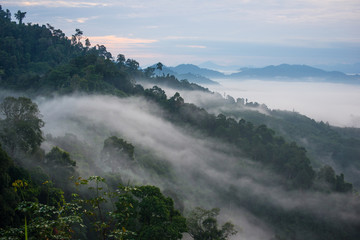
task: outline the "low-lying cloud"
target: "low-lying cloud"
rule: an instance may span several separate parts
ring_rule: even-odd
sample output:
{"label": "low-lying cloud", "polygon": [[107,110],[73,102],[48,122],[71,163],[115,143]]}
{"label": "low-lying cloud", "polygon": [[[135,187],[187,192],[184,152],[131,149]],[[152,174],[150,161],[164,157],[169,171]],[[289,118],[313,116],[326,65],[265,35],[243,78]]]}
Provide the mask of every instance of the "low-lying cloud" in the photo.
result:
{"label": "low-lying cloud", "polygon": [[51,99],[39,99],[38,103],[45,122],[44,133],[50,133],[54,136],[63,136],[66,132],[74,134],[100,152],[102,148],[103,140],[109,136],[116,135],[132,143],[135,147],[151,150],[155,155],[171,164],[176,180],[167,180],[155,178],[145,170],[140,174],[131,170],[122,170],[120,173],[139,180],[144,183],[155,184],[162,188],[175,190],[184,202],[187,210],[200,205],[205,208],[218,207],[222,209],[222,218],[229,220],[242,228],[242,232],[236,236],[248,239],[269,239],[274,236],[271,226],[254,215],[240,203],[245,199],[261,199],[266,204],[289,211],[299,210],[312,214],[323,221],[327,219],[340,219],[351,224],[360,222],[360,211],[358,201],[346,195],[309,192],[287,191],[281,187],[279,177],[260,164],[249,160],[239,151],[229,145],[224,144],[179,127],[165,119],[163,110],[141,97],[119,98],[107,96],[68,96]]}
{"label": "low-lying cloud", "polygon": [[332,125],[339,126],[356,127],[360,127],[360,85],[356,85],[332,83],[300,82],[251,81],[245,81],[240,80],[236,81],[219,81],[222,86],[209,86],[209,89],[230,95],[235,98],[239,97],[243,98],[247,98],[252,101],[266,104],[270,109],[276,109],[294,111],[298,112],[318,121],[328,122]]}
{"label": "low-lying cloud", "polygon": [[[294,111],[307,116],[318,121],[328,122],[331,125],[342,127],[355,127],[360,128],[360,85],[356,85],[333,83],[305,82],[285,82],[271,81],[249,80],[233,80],[215,79],[222,85],[209,85],[205,87],[219,94],[209,94],[201,92],[187,91],[179,91],[186,101],[197,105],[204,108],[210,112],[217,114],[224,110],[229,110],[229,106],[225,105],[218,99],[225,98],[229,95],[235,99],[240,98],[246,99],[250,102],[257,102],[261,105],[264,104],[270,109],[275,110],[281,110]],[[176,90],[165,88],[168,95],[173,95]],[[267,114],[260,108],[257,110],[264,114]]]}

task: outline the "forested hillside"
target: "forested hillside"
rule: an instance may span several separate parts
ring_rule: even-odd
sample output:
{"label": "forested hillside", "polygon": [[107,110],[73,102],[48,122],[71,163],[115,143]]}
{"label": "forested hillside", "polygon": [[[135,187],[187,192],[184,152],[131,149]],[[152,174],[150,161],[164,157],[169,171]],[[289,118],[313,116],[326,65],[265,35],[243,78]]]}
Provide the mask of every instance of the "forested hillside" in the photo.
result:
{"label": "forested hillside", "polygon": [[236,120],[245,119],[256,125],[264,124],[270,128],[290,142],[296,142],[299,146],[303,146],[307,151],[307,155],[311,160],[313,168],[318,169],[325,165],[330,165],[338,172],[343,172],[350,181],[358,188],[360,185],[359,171],[360,171],[360,133],[358,128],[343,128],[331,126],[327,123],[319,122],[293,111],[270,110],[265,104],[261,104],[254,102],[249,102],[244,98],[235,99],[230,96],[224,97],[219,94],[207,92],[207,93],[198,92],[180,91],[183,96],[190,102],[207,110],[207,111],[216,115],[221,114],[234,118]]}
{"label": "forested hillside", "polygon": [[[15,15],[18,22],[11,21],[11,12],[0,9],[0,175],[0,239],[180,239],[185,236],[195,239],[360,239],[360,201],[351,183],[345,181],[346,176],[308,155],[305,147],[294,141],[296,134],[288,131],[294,123],[284,122],[288,127],[281,130],[277,126],[247,115],[238,116],[233,111],[218,113],[191,103],[177,92],[172,96],[167,96],[164,90],[157,85],[164,85],[180,90],[196,90],[209,94],[207,89],[187,81],[179,81],[172,75],[157,76],[153,73],[163,65],[141,69],[138,62],[121,54],[114,57],[101,45],[93,46],[78,28],[70,39],[50,25],[23,24],[26,13],[19,11]],[[346,131],[340,129],[334,139],[340,142]],[[345,151],[340,149],[337,153],[340,160]],[[142,86],[140,82],[150,84],[149,88]],[[328,151],[324,142],[324,154]]]}

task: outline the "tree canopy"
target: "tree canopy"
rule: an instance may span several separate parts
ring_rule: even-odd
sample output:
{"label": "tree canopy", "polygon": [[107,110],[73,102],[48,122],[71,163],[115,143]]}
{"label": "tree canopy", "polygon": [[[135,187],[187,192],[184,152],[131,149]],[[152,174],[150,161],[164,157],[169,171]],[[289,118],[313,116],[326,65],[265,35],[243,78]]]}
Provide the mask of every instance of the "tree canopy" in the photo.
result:
{"label": "tree canopy", "polygon": [[191,211],[187,219],[188,229],[188,233],[192,236],[194,240],[225,240],[232,236],[237,234],[235,227],[231,222],[227,222],[223,224],[219,229],[218,225],[217,218],[221,209],[215,208],[208,210],[198,207]]}
{"label": "tree canopy", "polygon": [[186,222],[185,218],[181,216],[180,212],[174,209],[174,203],[172,199],[163,195],[160,191],[160,189],[154,186],[141,186],[133,189],[120,197],[116,205],[117,208],[116,215],[122,226],[127,230],[137,233],[134,239],[143,240],[174,240],[182,238],[182,233],[186,231]]}
{"label": "tree canopy", "polygon": [[28,153],[34,153],[40,146],[43,140],[41,128],[45,125],[42,119],[37,105],[31,101],[31,99],[23,97],[16,98],[12,97],[6,97],[0,105],[0,113],[3,119],[0,120],[3,124],[0,130],[0,134],[1,140],[4,146],[12,156],[18,150]]}

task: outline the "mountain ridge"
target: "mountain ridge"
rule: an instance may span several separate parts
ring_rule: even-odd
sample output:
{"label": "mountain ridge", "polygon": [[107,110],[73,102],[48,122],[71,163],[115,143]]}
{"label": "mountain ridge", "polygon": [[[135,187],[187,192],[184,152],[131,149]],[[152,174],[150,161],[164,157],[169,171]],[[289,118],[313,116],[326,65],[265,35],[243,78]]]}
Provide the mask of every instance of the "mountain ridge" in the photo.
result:
{"label": "mountain ridge", "polygon": [[307,78],[316,81],[326,81],[335,82],[339,81],[343,82],[345,81],[351,83],[360,83],[356,81],[358,76],[351,76],[346,74],[339,71],[326,71],[321,69],[306,65],[298,65],[282,64],[277,66],[272,65],[261,68],[242,68],[240,72],[231,74],[230,77],[233,78],[239,77],[242,78],[283,78],[292,78],[306,80]]}
{"label": "mountain ridge", "polygon": [[[199,74],[199,71],[185,71],[180,69],[176,67],[170,67],[163,65],[161,69],[156,68],[156,64],[155,64],[150,67],[155,68],[154,73],[156,76],[171,75],[175,76],[177,79],[182,80],[186,80],[193,83],[202,84],[206,84],[210,85],[215,84],[219,84],[219,83],[213,80],[212,80],[207,76],[203,74]],[[198,66],[192,65],[193,66],[197,68],[199,68]]]}
{"label": "mountain ridge", "polygon": [[[185,74],[192,74],[196,76],[202,76],[211,79],[209,80],[218,79],[255,79],[268,80],[293,81],[304,81],[327,82],[341,83],[356,84],[360,84],[360,75],[349,75],[339,71],[326,71],[309,65],[291,64],[284,64],[277,65],[271,65],[261,68],[255,68],[249,67],[241,68],[240,71],[230,74],[225,74],[216,70],[206,68],[202,68],[193,64],[181,64],[174,67],[165,67],[165,73],[180,75]],[[195,82],[198,83],[207,84],[207,82]]]}

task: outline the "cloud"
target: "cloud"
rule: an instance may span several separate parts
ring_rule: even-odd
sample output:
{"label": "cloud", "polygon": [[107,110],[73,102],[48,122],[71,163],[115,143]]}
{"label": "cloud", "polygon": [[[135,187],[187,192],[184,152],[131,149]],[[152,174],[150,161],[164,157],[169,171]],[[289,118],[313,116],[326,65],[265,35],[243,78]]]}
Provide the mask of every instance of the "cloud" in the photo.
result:
{"label": "cloud", "polygon": [[[300,81],[286,82],[251,80],[236,80],[214,79],[220,83],[220,85],[208,85],[207,88],[221,94],[210,94],[201,92],[187,91],[179,91],[184,98],[189,102],[204,108],[211,113],[218,114],[224,111],[229,112],[230,109],[237,110],[232,106],[224,105],[223,96],[229,95],[236,99],[241,98],[247,99],[251,102],[257,102],[260,104],[265,104],[271,109],[275,109],[291,111],[296,111],[318,121],[328,122],[332,125],[343,127],[360,127],[360,111],[359,107],[360,97],[360,85],[355,85],[347,84],[316,82],[302,82]],[[165,88],[167,93],[171,95],[175,93],[176,90]],[[259,108],[257,110],[264,114],[268,114],[263,109]]]}
{"label": "cloud", "polygon": [[201,45],[178,45],[178,47],[182,47],[191,48],[204,49],[208,47]]}
{"label": "cloud", "polygon": [[[173,168],[174,179],[167,181],[163,179],[157,180],[146,172],[139,174],[128,169],[120,170],[123,180],[130,176],[132,181],[139,181],[157,185],[163,188],[182,189],[177,192],[187,203],[187,207],[192,208],[196,206],[211,207],[222,207],[221,195],[215,195],[215,189],[223,188],[222,184],[229,184],[231,180],[230,174],[240,174],[245,178],[256,178],[255,182],[268,182],[267,177],[272,176],[265,171],[259,174],[252,170],[254,164],[244,158],[234,157],[242,155],[234,150],[235,149],[212,140],[203,138],[178,127],[163,118],[164,114],[161,109],[141,98],[134,98],[119,99],[114,97],[94,96],[70,96],[57,98],[51,100],[39,99],[39,107],[45,123],[44,134],[50,133],[54,136],[62,136],[66,133],[73,133],[81,140],[86,142],[100,153],[104,139],[112,135],[116,135],[133,144],[137,148],[150,149],[159,159],[163,159],[170,163]],[[244,218],[241,223],[247,222],[246,226],[252,227],[245,230],[246,234],[256,236],[269,232],[249,222]],[[200,199],[207,199],[206,203]]]}
{"label": "cloud", "polygon": [[109,35],[105,36],[89,36],[89,39],[94,42],[98,44],[102,44],[111,48],[114,47],[125,47],[125,48],[137,46],[146,46],[146,44],[150,44],[153,43],[158,42],[158,40],[152,39],[133,38],[119,37],[118,37],[114,35]]}
{"label": "cloud", "polygon": [[60,1],[55,0],[53,1],[40,0],[26,1],[21,1],[15,0],[13,1],[4,1],[3,3],[7,5],[12,5],[28,7],[38,6],[52,8],[62,7],[73,8],[102,7],[106,7],[110,5],[101,1],[64,1],[66,0]]}
{"label": "cloud", "polygon": [[[38,99],[39,108],[46,124],[44,130],[45,134],[50,133],[54,136],[62,136],[66,133],[73,133],[81,140],[89,144],[95,151],[100,152],[105,138],[114,135],[123,138],[134,145],[136,149],[148,149],[159,159],[164,160],[172,166],[172,179],[157,178],[146,171],[140,172],[119,166],[122,179],[157,185],[164,189],[171,189],[177,193],[179,197],[185,201],[188,210],[198,205],[207,208],[218,207],[222,208],[222,217],[227,221],[231,221],[244,230],[238,235],[247,239],[270,239],[274,234],[268,224],[252,214],[252,210],[247,208],[246,204],[252,199],[271,208],[287,211],[299,211],[312,215],[321,221],[340,220],[350,224],[360,222],[359,205],[356,199],[343,194],[327,194],[308,191],[287,191],[280,186],[281,179],[267,168],[256,162],[250,161],[236,148],[228,144],[224,144],[211,138],[207,138],[193,130],[179,127],[164,118],[165,114],[162,109],[141,97],[119,98],[108,96],[67,96],[50,99]],[[98,154],[92,154],[100,167],[102,163],[97,158]]]}
{"label": "cloud", "polygon": [[[218,63],[227,61],[231,64],[242,65],[259,65],[279,64],[284,62],[314,65],[324,63],[359,62],[357,51],[360,38],[356,23],[360,22],[360,5],[358,0],[336,0],[314,1],[310,0],[278,1],[272,0],[216,1],[194,0],[174,1],[161,0],[143,1],[139,0],[105,1],[94,0],[72,1],[48,1],[44,0],[32,1],[3,1],[4,6],[23,6],[28,13],[26,19],[30,22],[44,24],[48,22],[67,33],[74,30],[73,24],[81,24],[88,23],[92,16],[101,16],[86,26],[80,26],[93,36],[109,35],[129,37],[131,33],[142,39],[158,39],[158,44],[150,52],[146,51],[144,55],[152,54],[165,56],[157,61],[165,62],[180,63],[189,59],[199,61],[194,63],[199,63],[210,60]],[[107,46],[115,52],[125,52],[130,55],[142,48],[150,46],[138,43],[135,49],[125,45],[122,50]],[[189,50],[199,48],[205,51],[187,51],[184,47],[176,49],[187,52],[183,58],[180,53],[174,53],[176,45],[189,46]],[[250,44],[256,44],[261,47],[250,52],[245,48]],[[300,52],[286,47],[307,48]],[[137,60],[151,64],[148,58]],[[282,46],[276,51],[271,51],[275,46]],[[324,55],[323,48],[328,50]],[[137,51],[136,56],[142,55]],[[18,9],[12,7],[13,12]]]}
{"label": "cloud", "polygon": [[112,52],[114,54],[122,53],[126,55],[130,55],[132,59],[133,58],[141,59],[145,58],[145,59],[158,56],[158,57],[162,56],[161,54],[150,52],[152,53],[147,53],[145,50],[151,47],[152,43],[153,44],[159,41],[158,40],[152,39],[132,38],[122,37],[118,37],[114,35],[108,35],[104,36],[90,36],[88,37],[90,41],[93,46],[97,44],[106,46],[108,51]]}
{"label": "cloud", "polygon": [[192,36],[167,36],[163,38],[166,40],[189,40],[196,39],[200,39],[200,37]]}
{"label": "cloud", "polygon": [[64,19],[68,22],[71,23],[75,22],[80,23],[84,23],[90,20],[96,19],[100,17],[98,16],[94,16],[92,17],[77,18],[75,19]]}
{"label": "cloud", "polygon": [[155,39],[134,38],[128,37],[120,37],[113,35],[107,35],[103,36],[88,36],[89,39],[93,47],[97,44],[105,46],[109,52],[110,52],[115,56],[120,53],[124,54],[127,57],[138,60],[141,60],[141,65],[147,65],[152,64],[166,58],[166,54],[159,52],[154,51],[154,44],[158,43],[159,41]]}

